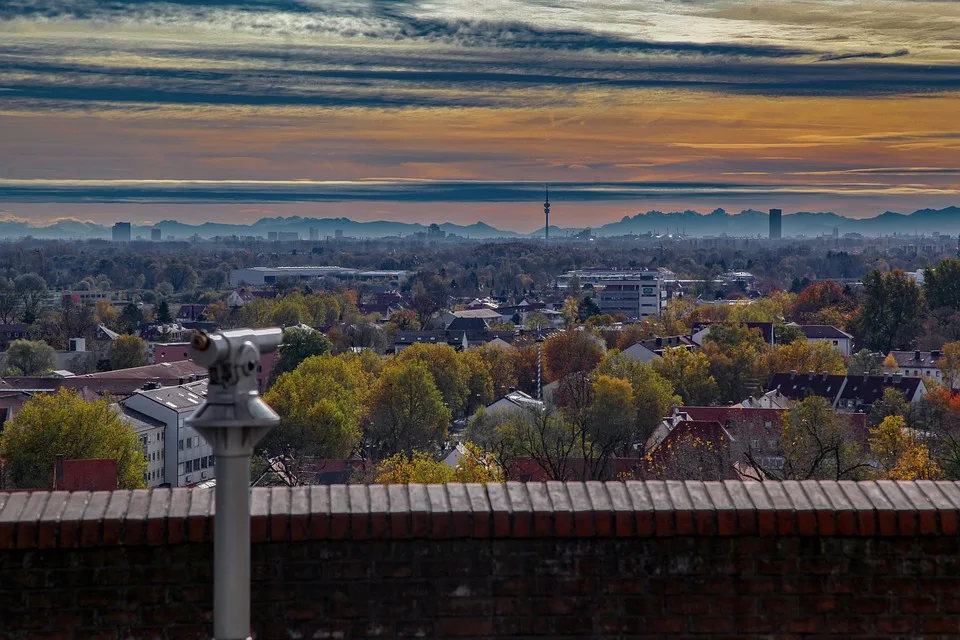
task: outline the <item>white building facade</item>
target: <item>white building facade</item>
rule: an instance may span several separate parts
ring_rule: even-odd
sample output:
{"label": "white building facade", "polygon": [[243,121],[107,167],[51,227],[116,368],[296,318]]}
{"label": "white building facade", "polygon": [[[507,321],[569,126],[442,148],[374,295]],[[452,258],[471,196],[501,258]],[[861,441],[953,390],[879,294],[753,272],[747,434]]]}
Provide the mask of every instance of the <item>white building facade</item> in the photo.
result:
{"label": "white building facade", "polygon": [[186,421],[201,404],[206,394],[207,380],[182,385],[149,390],[138,391],[123,402],[123,406],[145,415],[162,424],[164,433],[162,437],[164,482],[171,487],[188,487],[214,478],[214,458],[212,449],[194,429],[186,425]]}

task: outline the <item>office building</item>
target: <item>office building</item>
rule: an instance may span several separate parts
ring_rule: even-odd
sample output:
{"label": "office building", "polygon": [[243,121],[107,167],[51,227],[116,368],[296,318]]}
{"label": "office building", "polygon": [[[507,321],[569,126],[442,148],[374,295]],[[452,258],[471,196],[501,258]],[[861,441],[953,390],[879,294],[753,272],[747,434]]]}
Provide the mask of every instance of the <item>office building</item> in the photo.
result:
{"label": "office building", "polygon": [[153,228],[155,229],[151,229],[151,241],[156,242],[161,241],[162,237],[161,229],[157,228]]}
{"label": "office building", "polygon": [[187,426],[186,421],[203,401],[207,391],[207,381],[203,380],[176,386],[138,391],[122,402],[127,419],[135,418],[145,426],[155,425],[158,432],[146,434],[147,441],[140,440],[151,457],[150,463],[157,463],[155,450],[151,446],[158,436],[161,444],[155,446],[157,450],[162,449],[159,465],[148,467],[148,473],[154,477],[160,467],[163,471],[162,478],[153,477],[151,484],[159,479],[173,487],[191,486],[212,479],[214,474],[212,449],[193,427]]}
{"label": "office building", "polygon": [[662,308],[664,294],[661,289],[658,271],[648,270],[649,271],[609,272],[594,285],[597,292],[597,305],[603,313],[614,315],[620,313],[632,320],[659,315]]}
{"label": "office building", "polygon": [[299,241],[299,234],[296,232],[279,232],[277,235],[277,241]]}
{"label": "office building", "polygon": [[278,233],[274,231],[269,231],[267,237],[268,241],[274,242],[278,240]]}
{"label": "office building", "polygon": [[315,227],[309,227],[309,239],[312,241],[319,241],[319,229]]}
{"label": "office building", "polygon": [[779,240],[782,236],[782,209],[769,209],[769,238],[772,240]]}
{"label": "office building", "polygon": [[342,239],[343,237],[343,230],[337,228],[334,232],[334,237],[337,239]]}
{"label": "office building", "polygon": [[131,238],[131,223],[127,222],[117,222],[112,228],[112,240],[115,242],[130,242]]}

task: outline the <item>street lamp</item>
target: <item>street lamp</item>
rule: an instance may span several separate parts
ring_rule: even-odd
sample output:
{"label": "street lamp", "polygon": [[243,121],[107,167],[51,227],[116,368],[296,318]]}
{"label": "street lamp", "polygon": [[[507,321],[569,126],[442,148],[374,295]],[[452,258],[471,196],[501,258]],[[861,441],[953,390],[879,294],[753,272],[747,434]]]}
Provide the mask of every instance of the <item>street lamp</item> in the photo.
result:
{"label": "street lamp", "polygon": [[214,639],[219,640],[248,640],[250,631],[250,459],[255,445],[279,422],[279,416],[259,397],[256,372],[262,354],[275,351],[283,339],[282,329],[273,328],[257,330],[242,329],[210,335],[200,332],[191,341],[190,359],[210,371],[206,400],[187,421],[187,425],[196,429],[212,448],[216,459],[214,562]]}

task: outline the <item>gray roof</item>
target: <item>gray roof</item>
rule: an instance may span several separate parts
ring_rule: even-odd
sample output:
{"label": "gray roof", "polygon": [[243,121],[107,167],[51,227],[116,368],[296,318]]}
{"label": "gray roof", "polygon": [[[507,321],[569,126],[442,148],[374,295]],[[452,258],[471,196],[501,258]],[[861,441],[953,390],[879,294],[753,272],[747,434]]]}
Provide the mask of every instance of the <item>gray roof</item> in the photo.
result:
{"label": "gray roof", "polygon": [[136,410],[128,408],[124,404],[115,405],[120,414],[121,419],[130,426],[137,433],[155,428],[166,427],[164,423]]}
{"label": "gray roof", "polygon": [[831,325],[799,325],[798,327],[807,339],[851,339],[851,335]]}
{"label": "gray roof", "polygon": [[138,392],[153,400],[178,412],[194,411],[204,400],[207,390],[207,381],[204,380],[188,384]]}
{"label": "gray roof", "polygon": [[942,356],[940,351],[890,351],[900,368],[936,368]]}

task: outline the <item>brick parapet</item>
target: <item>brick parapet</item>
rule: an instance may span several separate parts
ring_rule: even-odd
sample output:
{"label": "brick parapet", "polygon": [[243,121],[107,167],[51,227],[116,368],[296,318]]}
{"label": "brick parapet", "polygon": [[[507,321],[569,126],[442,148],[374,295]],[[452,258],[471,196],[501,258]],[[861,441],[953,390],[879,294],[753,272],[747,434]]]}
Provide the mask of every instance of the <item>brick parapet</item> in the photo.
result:
{"label": "brick parapet", "polygon": [[[347,485],[251,489],[251,536],[253,542],[323,540],[497,538],[559,538],[701,536],[897,536],[957,535],[960,516],[960,483],[942,481],[890,482],[743,482],[650,481],[644,482],[597,482],[416,485]],[[214,502],[212,489],[158,489],[146,491],[0,493],[0,549],[68,548],[125,545],[161,545],[209,542],[212,538]]]}

